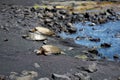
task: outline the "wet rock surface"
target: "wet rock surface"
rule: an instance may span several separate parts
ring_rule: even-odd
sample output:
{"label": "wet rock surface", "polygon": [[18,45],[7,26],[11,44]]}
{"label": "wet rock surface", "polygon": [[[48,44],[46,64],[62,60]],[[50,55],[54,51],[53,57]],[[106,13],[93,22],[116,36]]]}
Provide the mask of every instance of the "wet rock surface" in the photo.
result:
{"label": "wet rock surface", "polygon": [[[91,21],[97,24],[100,24],[110,20],[115,20],[117,19],[119,15],[114,12],[113,10],[109,9],[105,12],[105,14],[101,13],[98,15],[96,14],[92,17],[90,13],[68,13],[68,11],[63,9],[49,8],[40,8],[36,10],[31,6],[13,5],[1,4],[0,2],[0,37],[0,74],[2,74],[6,76],[6,78],[5,78],[1,76],[0,77],[1,80],[10,80],[8,79],[15,80],[57,80],[53,78],[52,74],[54,74],[54,77],[59,78],[61,79],[59,80],[63,80],[63,78],[69,80],[101,80],[105,79],[112,80],[118,79],[120,73],[119,62],[101,61],[95,60],[97,61],[89,61],[89,59],[84,60],[78,59],[68,56],[67,57],[68,53],[69,55],[78,54],[87,55],[82,51],[84,50],[88,51],[87,47],[75,44],[72,40],[68,39],[62,39],[58,36],[56,35],[62,31],[66,32],[70,34],[76,32],[76,28],[72,25],[74,22],[85,21]],[[22,38],[22,35],[25,35],[30,29],[34,29],[35,27],[36,26],[43,26],[55,32],[56,36],[47,36],[47,41],[45,41],[46,39],[43,41],[30,41]],[[66,54],[67,55],[55,55],[47,56],[42,55],[38,56],[34,54],[34,50],[39,48],[40,47],[44,45],[42,44],[53,45],[60,47]],[[84,67],[85,69],[81,70],[76,67],[79,66],[79,68]],[[91,63],[93,63],[94,62],[98,64],[96,65]],[[18,3],[20,2],[24,3],[22,1],[18,1]],[[117,58],[116,54],[114,57]],[[70,74],[65,74],[68,72]],[[88,57],[89,58],[88,54],[86,57]],[[95,41],[97,40],[93,40],[91,41]],[[58,50],[58,52],[62,52],[60,51]],[[8,0],[6,3],[9,2]],[[113,16],[114,18],[110,17]],[[94,53],[94,50],[93,52],[90,53]],[[25,71],[22,70],[27,70]],[[14,72],[11,71],[16,71]]]}

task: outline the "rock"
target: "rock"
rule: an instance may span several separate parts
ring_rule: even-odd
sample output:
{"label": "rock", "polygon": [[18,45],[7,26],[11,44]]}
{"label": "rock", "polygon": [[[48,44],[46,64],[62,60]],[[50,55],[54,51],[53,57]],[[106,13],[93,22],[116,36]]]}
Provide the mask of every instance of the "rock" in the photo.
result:
{"label": "rock", "polygon": [[32,78],[30,75],[26,76],[18,77],[14,80],[33,80],[33,76]]}
{"label": "rock", "polygon": [[53,22],[52,21],[52,19],[47,18],[44,20],[45,24]]}
{"label": "rock", "polygon": [[34,71],[23,71],[21,76],[16,76],[16,79],[14,80],[33,80],[35,76],[36,78],[38,75],[38,73]]}
{"label": "rock", "polygon": [[56,73],[52,74],[52,76],[53,80],[71,80],[68,76],[64,75],[54,74]]}
{"label": "rock", "polygon": [[56,54],[60,54],[62,52],[61,49],[56,46],[50,45],[43,45],[41,48],[36,51],[36,52],[38,55],[42,54],[47,55]]}
{"label": "rock", "polygon": [[34,71],[22,71],[22,75],[21,73],[19,77],[18,74],[19,73],[13,72],[12,72],[10,76],[9,76],[11,80],[34,80],[34,78],[38,76],[38,73]]}
{"label": "rock", "polygon": [[21,36],[26,39],[38,41],[42,41],[47,39],[47,37],[36,31],[37,32],[31,33],[33,32],[30,32],[26,35]]}
{"label": "rock", "polygon": [[41,78],[37,80],[51,80],[49,78],[45,77],[46,78]]}
{"label": "rock", "polygon": [[105,18],[99,18],[98,21],[101,25],[102,24],[106,22],[108,20]]}
{"label": "rock", "polygon": [[73,47],[69,47],[68,49],[69,51],[75,49]]}
{"label": "rock", "polygon": [[115,35],[116,38],[120,38],[120,33],[118,33],[116,34]]}
{"label": "rock", "polygon": [[45,15],[45,17],[53,18],[54,17],[53,13],[49,12],[46,12]]}
{"label": "rock", "polygon": [[100,38],[89,38],[90,41],[96,42],[100,42]]}
{"label": "rock", "polygon": [[120,57],[118,54],[114,54],[113,57],[115,60],[119,59]]}
{"label": "rock", "polygon": [[59,13],[63,15],[66,15],[67,13],[67,11],[65,10],[59,10]]}
{"label": "rock", "polygon": [[85,55],[76,55],[75,58],[78,58],[83,60],[87,60],[89,58]]}
{"label": "rock", "polygon": [[82,67],[83,69],[84,70],[88,72],[93,73],[97,71],[97,65],[98,64],[94,63],[92,64],[87,67]]}
{"label": "rock", "polygon": [[93,23],[90,23],[89,26],[95,26],[97,24]]}
{"label": "rock", "polygon": [[54,32],[47,28],[43,27],[34,27],[36,28],[34,29],[42,34],[49,36],[51,36],[55,34]]}
{"label": "rock", "polygon": [[0,80],[6,80],[5,76],[4,75],[0,75]]}
{"label": "rock", "polygon": [[88,52],[93,54],[98,55],[100,53],[94,48],[89,50],[88,51]]}
{"label": "rock", "polygon": [[75,73],[75,76],[79,78],[79,80],[92,80],[88,74],[84,73]]}
{"label": "rock", "polygon": [[89,13],[85,13],[84,16],[85,18],[89,18],[90,17]]}
{"label": "rock", "polygon": [[7,42],[8,40],[9,39],[4,39],[4,42]]}
{"label": "rock", "polygon": [[37,77],[38,75],[38,73],[34,71],[23,71],[21,72],[23,76],[30,75],[32,77]]}
{"label": "rock", "polygon": [[107,43],[102,43],[101,46],[103,48],[107,48],[111,47],[111,44]]}
{"label": "rock", "polygon": [[77,40],[82,40],[86,38],[87,37],[80,36],[78,36],[74,39]]}
{"label": "rock", "polygon": [[39,68],[40,66],[38,63],[34,63],[34,66],[35,68]]}
{"label": "rock", "polygon": [[71,24],[73,23],[68,23],[67,25],[69,33],[74,33],[78,30],[77,29],[76,27]]}
{"label": "rock", "polygon": [[120,80],[120,78],[119,76],[117,80]]}

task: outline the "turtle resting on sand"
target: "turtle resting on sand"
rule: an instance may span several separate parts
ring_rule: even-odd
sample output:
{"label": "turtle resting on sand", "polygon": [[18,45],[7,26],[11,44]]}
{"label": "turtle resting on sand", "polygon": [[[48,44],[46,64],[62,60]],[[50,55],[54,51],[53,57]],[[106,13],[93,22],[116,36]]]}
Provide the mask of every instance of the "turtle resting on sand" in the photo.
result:
{"label": "turtle resting on sand", "polygon": [[35,51],[37,54],[38,55],[45,54],[43,55],[48,55],[57,54],[61,54],[62,50],[61,52],[61,49],[56,46],[50,45],[43,45],[41,48]]}

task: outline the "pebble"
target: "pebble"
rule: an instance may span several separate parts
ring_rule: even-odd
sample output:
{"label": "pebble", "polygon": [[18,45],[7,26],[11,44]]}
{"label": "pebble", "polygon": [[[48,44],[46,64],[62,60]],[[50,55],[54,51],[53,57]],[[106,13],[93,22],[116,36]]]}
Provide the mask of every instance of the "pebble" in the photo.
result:
{"label": "pebble", "polygon": [[51,80],[49,78],[45,77],[43,78],[37,79],[40,80]]}
{"label": "pebble", "polygon": [[52,74],[52,76],[53,80],[72,80],[67,76],[65,75],[55,74],[56,73]]}
{"label": "pebble", "polygon": [[38,63],[34,63],[34,66],[35,68],[39,68],[40,66]]}
{"label": "pebble", "polygon": [[92,80],[90,76],[86,73],[82,73],[78,72],[80,73],[75,73],[75,76],[79,78],[79,80]]}
{"label": "pebble", "polygon": [[75,49],[73,47],[69,47],[68,50],[70,51]]}
{"label": "pebble", "polygon": [[111,44],[107,43],[102,43],[101,46],[103,48],[107,48],[111,47]]}
{"label": "pebble", "polygon": [[93,73],[97,71],[97,64],[95,63],[92,64],[86,67],[82,67],[83,69],[84,70],[88,72]]}
{"label": "pebble", "polygon": [[34,78],[38,76],[38,73],[34,71],[22,71],[21,74],[20,73],[18,77],[18,73],[14,72],[11,73],[9,77],[11,80],[34,80]]}

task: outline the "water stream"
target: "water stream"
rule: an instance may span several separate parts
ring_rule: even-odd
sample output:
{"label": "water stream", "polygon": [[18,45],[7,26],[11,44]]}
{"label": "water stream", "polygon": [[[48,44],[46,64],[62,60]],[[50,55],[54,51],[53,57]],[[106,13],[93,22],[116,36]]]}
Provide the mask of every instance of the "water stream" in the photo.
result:
{"label": "water stream", "polygon": [[[104,56],[110,59],[113,59],[113,55],[117,54],[120,55],[120,21],[116,21],[114,22],[110,22],[103,24],[92,26],[88,25],[90,24],[90,22],[82,23],[76,23],[73,25],[77,28],[77,32],[73,34],[68,34],[64,32],[63,32],[59,35],[63,38],[73,38],[75,42],[75,43],[86,46],[91,48],[92,47],[96,47],[100,54],[102,54],[102,56]],[[111,47],[107,48],[102,48],[100,45],[104,43],[108,43],[111,44]],[[89,38],[90,38],[100,39],[101,40],[97,42],[93,41],[90,41]],[[81,39],[76,39],[78,37]]]}

